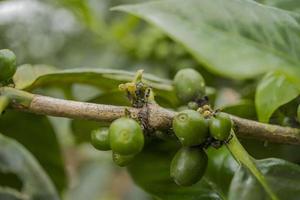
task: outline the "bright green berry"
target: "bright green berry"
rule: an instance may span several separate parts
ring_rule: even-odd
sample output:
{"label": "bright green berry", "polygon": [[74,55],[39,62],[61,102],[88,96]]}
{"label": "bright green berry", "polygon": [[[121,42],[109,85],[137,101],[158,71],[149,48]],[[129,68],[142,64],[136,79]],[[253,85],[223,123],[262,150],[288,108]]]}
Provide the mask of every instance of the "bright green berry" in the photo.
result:
{"label": "bright green berry", "polygon": [[177,96],[179,100],[183,103],[187,103],[196,99],[199,98],[203,97],[205,94],[205,83],[204,79],[200,73],[193,69],[187,68],[188,69],[183,69],[177,72],[177,73],[174,78],[174,88]]}
{"label": "bright green berry", "polygon": [[144,144],[144,137],[142,129],[138,122],[130,118],[124,117],[116,120],[111,124],[109,130],[110,140],[110,144],[111,148],[113,151],[122,155],[127,155],[136,154],[140,152],[143,148]]}
{"label": "bright green berry", "polygon": [[211,136],[218,140],[224,141],[225,140],[229,137],[232,127],[232,122],[230,118],[227,114],[222,113],[218,113],[215,118],[210,119],[209,125],[209,129]]}
{"label": "bright green berry", "polygon": [[171,163],[170,170],[170,174],[176,184],[182,186],[189,186],[196,183],[201,179],[204,174],[205,173],[208,161],[208,158],[205,152],[201,149],[197,148],[183,147],[176,153]]}
{"label": "bright green berry", "polygon": [[115,152],[114,153],[113,151],[112,156],[114,163],[121,167],[127,166],[133,159],[136,156],[134,155],[122,155]]}
{"label": "bright green berry", "polygon": [[99,150],[106,151],[112,149],[110,148],[109,133],[108,128],[98,128],[100,129],[93,130],[91,133],[91,143],[95,148]]}
{"label": "bright green berry", "polygon": [[14,74],[16,70],[16,58],[15,54],[11,51],[6,49],[2,49],[1,51],[0,49],[0,82],[9,80]]}
{"label": "bright green berry", "polygon": [[177,136],[179,140],[182,144],[184,146],[189,146],[198,145],[204,142],[208,135],[209,135],[208,130],[208,125],[207,121],[201,114],[196,111],[192,110],[185,110],[180,112],[174,117],[172,126],[176,136]]}

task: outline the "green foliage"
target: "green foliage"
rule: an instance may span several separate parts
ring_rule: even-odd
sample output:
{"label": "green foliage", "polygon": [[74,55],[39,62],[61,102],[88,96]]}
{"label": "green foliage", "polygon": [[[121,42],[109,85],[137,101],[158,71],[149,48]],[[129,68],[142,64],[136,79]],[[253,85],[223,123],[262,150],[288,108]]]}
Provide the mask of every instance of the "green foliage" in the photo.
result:
{"label": "green foliage", "polygon": [[[297,183],[299,179],[300,173],[300,169],[298,165],[279,159],[270,158],[268,159],[258,160],[256,163],[258,167],[265,177],[272,190],[278,197],[278,199],[287,199],[294,200],[298,199],[300,191]],[[234,176],[230,188],[230,192],[229,199],[237,200],[240,199],[250,200],[255,199],[268,199],[268,196],[254,177],[250,175],[248,170],[242,167],[241,167]],[[246,184],[247,182],[247,187],[242,187]]]}
{"label": "green foliage", "polygon": [[[157,26],[175,39],[184,44],[187,49],[201,62],[205,63],[207,68],[214,71],[232,78],[241,78],[252,77],[256,75],[281,66],[288,68],[292,66],[288,59],[298,60],[295,53],[298,49],[294,48],[288,48],[293,44],[285,41],[289,36],[293,38],[293,42],[299,42],[299,39],[292,34],[299,32],[299,27],[293,25],[293,20],[298,20],[297,16],[293,16],[286,12],[257,4],[250,1],[235,0],[217,1],[202,0],[202,1],[191,0],[183,2],[166,1],[116,7],[114,10],[122,10],[141,17]],[[269,33],[274,34],[276,33],[278,37],[268,37]],[[278,55],[274,52],[282,53],[282,56]],[[289,30],[286,32],[280,32],[283,30]],[[267,36],[270,40],[265,40]],[[260,18],[264,20],[256,20]],[[255,13],[255,16],[250,14]]]}
{"label": "green foliage", "polygon": [[[107,186],[111,181],[113,179],[114,171],[110,162],[107,162],[110,157],[106,158],[108,159],[102,158],[100,161],[99,159],[86,162],[82,163],[79,171],[78,169],[78,179],[81,181],[71,189],[66,191],[64,199],[68,200],[72,200],[93,199],[102,198],[105,194],[109,193]],[[99,158],[99,155],[96,156]]]}
{"label": "green foliage", "polygon": [[234,175],[239,166],[239,165],[228,150],[227,147],[224,146],[218,149],[210,148],[206,150],[207,154],[209,157],[208,161],[208,165],[206,171],[205,177],[208,177],[211,182],[216,186],[217,186],[219,192],[223,194],[223,196],[227,196],[232,178]]}
{"label": "green foliage", "polygon": [[299,95],[299,89],[281,73],[267,73],[261,81],[257,87],[255,100],[258,113],[258,117],[260,121],[264,122],[268,122],[271,116],[278,107],[285,104],[295,98]]}
{"label": "green foliage", "polygon": [[3,115],[0,119],[0,131],[7,136],[13,138],[23,145],[27,149],[33,154],[38,161],[48,174],[53,181],[58,191],[61,191],[66,187],[67,181],[61,150],[57,138],[53,129],[47,118],[43,116],[39,116],[32,114],[25,113],[21,113],[16,111],[9,111]]}
{"label": "green foliage", "polygon": [[[269,183],[266,179],[266,178],[262,173],[262,172],[258,167],[254,160],[248,153],[240,143],[236,137],[232,131],[232,133],[233,137],[229,143],[227,145],[228,148],[237,161],[243,166],[247,169],[248,169],[252,176],[256,178],[263,190],[268,197],[269,199],[276,200],[278,199],[277,194],[275,194]],[[229,196],[232,195],[229,192]]]}
{"label": "green foliage", "polygon": [[299,13],[300,9],[300,2],[296,0],[265,0],[261,3],[265,3],[264,4],[280,8],[286,10],[292,11],[298,13]]}
{"label": "green foliage", "polygon": [[[298,66],[299,64],[299,51],[298,44],[300,40],[297,36],[300,32],[300,28],[297,23],[300,19],[298,15],[293,15],[286,11],[265,6],[249,1],[238,0],[214,1],[204,0],[200,1],[194,0],[185,1],[184,3],[178,0],[178,2],[168,1],[154,2],[136,5],[131,5],[116,7],[115,10],[122,10],[140,17],[157,26],[171,37],[184,45],[196,58],[199,62],[203,63],[206,68],[220,75],[229,77],[233,79],[241,79],[254,77],[269,71],[279,69],[282,76],[298,89],[297,94],[299,94],[299,88],[300,82],[298,78],[300,73]],[[273,108],[265,115],[263,107],[258,101],[262,101],[257,96],[256,101],[258,114],[263,121],[268,120],[269,114],[279,107],[278,103],[268,103]],[[276,98],[281,98],[286,89],[273,84],[269,87],[277,91]],[[291,96],[287,96],[288,100],[292,100]],[[267,95],[263,98],[268,99]]]}
{"label": "green foliage", "polygon": [[[22,193],[28,197],[33,200],[45,199],[50,200],[58,200],[59,198],[54,186],[50,179],[34,157],[19,143],[0,134],[0,171],[5,172],[10,172],[15,174],[22,180],[23,188]],[[2,193],[2,189],[0,186],[0,197],[3,197],[4,195],[9,196],[13,199],[18,199],[17,196],[7,190]]]}
{"label": "green foliage", "polygon": [[[56,70],[52,67],[39,65],[35,66],[27,65],[19,67],[13,79],[17,89],[32,90],[38,88],[50,86],[54,87],[58,87],[70,85],[74,83],[80,83],[89,85],[97,87],[103,91],[107,91],[116,90],[119,84],[130,81],[134,78],[134,73],[122,70],[100,69],[82,69],[60,70]],[[173,88],[169,80],[159,78],[155,76],[148,74],[144,74],[144,82],[152,88],[158,97],[158,102],[162,101],[167,103],[169,105],[177,105],[177,100],[173,91]]]}
{"label": "green foliage", "polygon": [[227,105],[221,108],[222,111],[226,113],[232,114],[238,116],[249,119],[251,119],[255,120],[257,117],[257,116],[254,103],[252,100],[242,100],[238,102],[230,105]]}

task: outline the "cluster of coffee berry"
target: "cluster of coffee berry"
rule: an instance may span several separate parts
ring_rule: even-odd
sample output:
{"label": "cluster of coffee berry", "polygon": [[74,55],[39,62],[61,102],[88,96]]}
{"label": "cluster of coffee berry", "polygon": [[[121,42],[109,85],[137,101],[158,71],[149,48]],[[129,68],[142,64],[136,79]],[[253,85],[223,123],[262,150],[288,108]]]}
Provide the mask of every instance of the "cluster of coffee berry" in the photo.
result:
{"label": "cluster of coffee berry", "polygon": [[92,131],[91,136],[91,142],[94,147],[99,150],[105,151],[112,150],[112,157],[114,162],[118,165],[122,167],[128,165],[133,158],[140,152],[142,151],[144,144],[144,136],[143,131],[139,123],[133,119],[126,117],[122,117],[112,122],[109,128],[102,128]]}
{"label": "cluster of coffee berry", "polygon": [[184,103],[188,104],[189,109],[181,111],[174,117],[172,125],[173,130],[182,146],[180,150],[175,155],[171,163],[170,170],[170,174],[176,184],[183,186],[189,186],[199,181],[205,173],[208,161],[208,157],[204,150],[210,146],[219,147],[228,140],[231,132],[232,124],[230,117],[227,114],[212,110],[208,103],[207,97],[205,97],[205,83],[203,78],[200,73],[192,69],[183,69],[177,73],[174,79],[174,88],[179,99]]}
{"label": "cluster of coffee berry", "polygon": [[[183,104],[187,104],[189,109],[184,110],[180,112],[173,118],[172,129],[182,146],[175,155],[171,163],[170,174],[176,184],[183,186],[191,185],[199,181],[204,174],[208,163],[208,158],[205,149],[211,146],[218,147],[227,142],[230,135],[232,124],[230,117],[226,114],[212,110],[208,102],[208,98],[205,95],[206,86],[203,78],[200,73],[192,69],[183,69],[178,72],[174,79],[174,88],[178,98]],[[118,166],[127,166],[135,156],[142,151],[144,144],[145,130],[147,130],[147,125],[143,119],[136,119],[130,118],[130,113],[125,117],[120,118],[112,122],[109,128],[101,128],[92,132],[91,137],[91,142],[96,149],[105,151],[112,150],[112,156],[113,160]],[[142,82],[142,71],[138,71],[134,80],[129,83],[121,84],[119,88],[126,93],[128,98],[131,102],[133,107],[140,108],[144,108],[149,102],[155,103],[153,94],[151,89]]]}

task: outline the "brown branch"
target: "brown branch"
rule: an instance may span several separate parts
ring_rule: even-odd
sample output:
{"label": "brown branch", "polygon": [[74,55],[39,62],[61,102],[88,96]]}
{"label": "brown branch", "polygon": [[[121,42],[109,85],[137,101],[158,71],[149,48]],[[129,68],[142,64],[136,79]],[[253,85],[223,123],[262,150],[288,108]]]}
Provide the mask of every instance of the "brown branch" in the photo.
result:
{"label": "brown branch", "polygon": [[288,144],[300,145],[300,130],[296,128],[284,127],[281,126],[262,123],[256,121],[245,119],[235,116],[231,115],[231,117],[235,125],[236,133],[238,137],[250,138],[277,143]]}
{"label": "brown branch", "polygon": [[[107,105],[98,104],[81,102],[58,99],[50,97],[35,95],[14,89],[10,88],[0,88],[0,94],[6,94],[12,98],[12,103],[11,107],[20,111],[24,111],[38,114],[78,119],[98,121],[106,122],[110,122],[125,115],[125,109],[129,110],[132,115],[138,116],[146,109],[140,109],[128,107]],[[241,118],[230,115],[234,123],[237,136],[250,138],[277,143],[291,144],[300,145],[300,131],[299,129],[261,123],[254,121]],[[172,119],[176,114],[176,112],[165,109],[155,104],[149,104],[146,111],[148,114],[148,124],[150,128],[162,130],[171,128]],[[26,105],[22,103],[26,101]]]}

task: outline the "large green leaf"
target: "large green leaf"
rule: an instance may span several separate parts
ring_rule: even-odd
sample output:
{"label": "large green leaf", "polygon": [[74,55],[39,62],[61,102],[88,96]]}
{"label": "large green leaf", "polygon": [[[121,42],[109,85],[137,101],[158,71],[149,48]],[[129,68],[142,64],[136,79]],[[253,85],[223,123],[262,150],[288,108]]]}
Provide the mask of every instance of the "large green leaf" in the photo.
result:
{"label": "large green leaf", "polygon": [[226,161],[230,161],[225,157],[229,155],[222,150],[218,151],[209,151],[209,165],[206,173],[203,179],[193,186],[185,187],[181,187],[175,184],[173,180],[170,177],[170,172],[169,172],[171,160],[179,146],[173,143],[159,142],[155,141],[147,146],[142,153],[138,155],[134,161],[129,167],[129,171],[135,182],[147,192],[159,199],[180,200],[226,199],[226,187],[229,185],[235,166],[230,167]]}
{"label": "large green leaf", "polygon": [[53,67],[45,65],[38,65],[32,66],[34,65],[24,64],[26,65],[22,65],[17,68],[17,71],[14,75],[13,79],[16,86],[15,87],[19,89],[24,89],[32,84],[36,78],[37,79],[40,76],[58,71],[58,70]]}
{"label": "large green leaf", "polygon": [[[116,84],[122,83],[127,81],[131,81],[136,73],[121,70],[103,69],[96,68],[94,69],[80,68],[76,69],[64,70],[58,70],[48,71],[48,73],[43,73],[35,72],[40,68],[45,68],[39,65],[33,66],[29,65],[25,65],[19,67],[16,73],[13,78],[17,88],[20,89],[31,90],[35,88],[43,86],[47,86],[50,84],[59,84],[63,83],[67,84],[76,83],[85,83],[97,86],[104,89],[115,89]],[[169,91],[173,89],[169,80],[159,78],[155,76],[148,74],[144,74],[145,82],[154,88]],[[24,78],[27,78],[26,82],[25,83]]]}
{"label": "large green leaf", "polygon": [[299,163],[300,161],[300,154],[299,154],[294,153],[300,151],[300,146],[298,145],[292,145],[271,143],[263,141],[259,141],[255,139],[251,139],[239,138],[243,146],[247,151],[250,155],[256,159],[274,158],[278,158],[286,160],[290,162]]}
{"label": "large green leaf", "polygon": [[250,100],[246,100],[246,99],[233,104],[227,105],[223,107],[219,108],[223,111],[221,112],[224,112],[235,115],[241,117],[249,119],[256,119],[256,114],[254,102]]}
{"label": "large green leaf", "polygon": [[[256,163],[259,169],[263,174],[265,176],[268,183],[272,189],[281,200],[295,200],[299,199],[300,193],[300,167],[297,165],[283,160],[271,158],[257,161]],[[241,167],[237,172],[234,177],[231,184],[229,196],[230,200],[250,200],[257,199],[255,200],[264,199],[268,199],[268,197],[260,185],[258,184],[257,179],[252,176],[247,169]]]}
{"label": "large green leaf", "polygon": [[0,199],[9,200],[22,200],[26,198],[26,195],[23,195],[19,192],[13,189],[5,187],[6,188],[1,188],[0,186]]}
{"label": "large green leaf", "polygon": [[47,118],[43,116],[38,116],[33,114],[25,113],[9,110],[0,118],[0,131],[4,134],[15,139],[22,144],[34,155],[53,181],[58,191],[62,191],[66,185],[66,177],[62,155],[56,136],[52,127]]}
{"label": "large green leaf", "polygon": [[230,153],[226,148],[224,145],[223,147],[222,147],[218,149],[212,148],[207,149],[207,153],[209,157],[209,161],[206,174],[207,179],[215,184],[221,190],[223,194],[227,196],[232,178],[235,172],[238,168],[238,164],[234,159]]}
{"label": "large green leaf", "polygon": [[[117,89],[119,84],[130,81],[134,78],[135,73],[120,70],[102,69],[86,69],[86,68],[66,70],[59,71],[52,68],[50,70],[48,66],[35,65],[37,66],[24,65],[19,67],[16,73],[13,78],[17,89],[21,89],[28,90],[32,90],[39,87],[54,86],[61,87],[65,87],[74,83],[81,83],[90,85],[95,86],[104,91],[109,91]],[[145,83],[152,87],[154,91],[158,98],[162,98],[169,102],[172,105],[177,105],[177,99],[175,95],[173,89],[171,80],[162,79],[152,75],[148,74],[144,74],[144,79]]]}
{"label": "large green leaf", "polygon": [[284,104],[285,104],[295,98],[299,95],[299,91],[289,79],[283,74],[279,72],[271,72],[266,75],[260,82],[257,88],[256,93],[255,100],[256,108],[259,120],[263,122],[268,122],[270,117],[277,108]]}
{"label": "large green leaf", "polygon": [[236,79],[249,78],[266,72],[276,68],[280,68],[285,70],[296,79],[299,74],[300,36],[300,26],[299,24],[300,16],[292,14],[283,10],[261,5],[253,1],[237,0],[188,0],[184,1],[178,0],[166,0],[141,4],[120,6],[113,9],[124,11],[140,17],[157,26],[173,38],[184,45],[194,56],[210,70],[224,76]]}
{"label": "large green leaf", "polygon": [[300,1],[298,0],[264,0],[263,2],[264,4],[276,7],[287,10],[295,12],[300,12]]}
{"label": "large green leaf", "polygon": [[[38,200],[42,199],[49,200],[58,200],[59,198],[54,186],[49,178],[39,164],[31,154],[19,143],[0,134],[0,171],[5,172],[9,172],[14,173],[21,179],[23,183],[23,187],[21,193],[28,198],[34,200]],[[15,199],[16,195],[13,196],[12,190],[6,190],[5,194],[1,194],[6,198]],[[0,191],[0,193],[4,190]]]}
{"label": "large green leaf", "polygon": [[107,187],[110,183],[113,178],[114,171],[111,163],[108,159],[104,159],[100,155],[99,158],[102,158],[101,162],[95,161],[87,161],[80,167],[78,181],[74,187],[70,188],[67,192],[65,196],[65,200],[81,200],[85,199],[90,200],[95,200],[104,199],[107,191]]}

